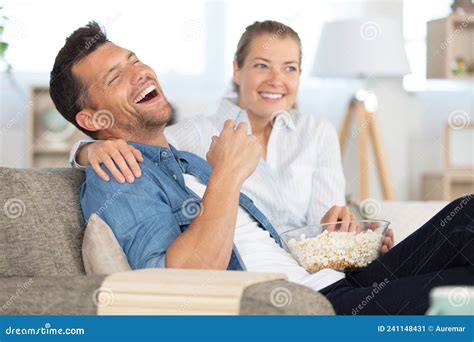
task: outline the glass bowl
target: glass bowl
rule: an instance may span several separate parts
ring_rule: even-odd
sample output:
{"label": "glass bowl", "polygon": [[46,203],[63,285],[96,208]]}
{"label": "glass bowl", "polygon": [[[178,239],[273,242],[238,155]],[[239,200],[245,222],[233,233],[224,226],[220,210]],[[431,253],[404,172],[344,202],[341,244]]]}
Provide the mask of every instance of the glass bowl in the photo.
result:
{"label": "glass bowl", "polygon": [[383,220],[360,220],[356,221],[344,221],[312,225],[289,230],[280,235],[284,246],[298,262],[303,267],[310,273],[314,273],[325,268],[340,270],[356,269],[365,267],[379,256],[382,243],[390,222]]}

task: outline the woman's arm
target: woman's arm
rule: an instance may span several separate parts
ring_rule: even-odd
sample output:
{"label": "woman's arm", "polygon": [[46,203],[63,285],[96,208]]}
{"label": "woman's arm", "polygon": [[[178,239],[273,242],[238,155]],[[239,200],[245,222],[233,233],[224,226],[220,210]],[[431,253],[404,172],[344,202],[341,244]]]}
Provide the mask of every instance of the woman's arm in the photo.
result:
{"label": "woman's arm", "polygon": [[[118,183],[123,183],[126,181],[131,183],[137,178],[141,176],[141,170],[139,164],[143,159],[140,151],[129,145],[123,139],[113,139],[98,141],[91,138],[81,139],[71,150],[70,161],[73,168],[83,169],[90,164],[93,169],[104,181],[109,181],[109,175],[101,168],[100,164],[104,164]],[[203,143],[198,129],[193,119],[182,122],[166,128],[165,134],[169,142],[177,148],[194,153],[204,158],[210,143],[211,132],[207,144]]]}
{"label": "woman's arm", "polygon": [[109,181],[109,177],[105,171],[101,168],[100,164],[103,163],[117,181],[122,184],[126,180],[131,183],[137,178],[141,176],[141,170],[138,163],[144,161],[140,151],[134,147],[128,144],[125,140],[119,139],[103,140],[99,141],[83,139],[72,148],[70,160],[73,167],[84,169],[89,164],[99,176],[105,181]]}
{"label": "woman's arm", "polygon": [[93,139],[88,137],[86,138],[81,139],[75,143],[71,149],[69,157],[69,162],[71,167],[82,170],[84,170],[88,164],[89,163],[83,164],[80,162],[84,160],[79,160],[79,156],[78,153],[84,146],[96,141]]}
{"label": "woman's arm", "polygon": [[[307,225],[340,221],[353,221],[358,220],[345,204],[345,178],[343,172],[339,140],[336,129],[329,122],[323,121],[321,124],[321,140],[319,144],[317,161],[318,165],[313,175],[312,184],[312,198],[310,204]],[[392,229],[388,229],[386,234],[382,243],[381,252],[382,255],[389,251],[394,245],[394,235]],[[358,231],[358,224],[341,226],[343,230]]]}

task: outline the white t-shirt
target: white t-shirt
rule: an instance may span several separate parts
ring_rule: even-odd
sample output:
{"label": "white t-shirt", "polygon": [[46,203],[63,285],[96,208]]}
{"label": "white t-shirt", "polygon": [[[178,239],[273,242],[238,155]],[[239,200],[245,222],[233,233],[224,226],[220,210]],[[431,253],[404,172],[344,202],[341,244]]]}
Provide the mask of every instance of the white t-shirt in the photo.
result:
{"label": "white t-shirt", "polygon": [[[239,207],[238,212],[234,238],[234,242],[243,261],[247,271],[260,272],[268,272],[285,273],[290,281],[307,286],[317,291],[326,287],[345,277],[345,274],[331,269],[324,269],[316,273],[310,274],[302,267],[297,262],[287,251],[280,247],[277,243],[270,235],[268,231],[262,228],[258,224],[247,211]],[[186,186],[202,198],[207,187],[200,183],[197,178],[191,175],[184,174],[184,178]]]}

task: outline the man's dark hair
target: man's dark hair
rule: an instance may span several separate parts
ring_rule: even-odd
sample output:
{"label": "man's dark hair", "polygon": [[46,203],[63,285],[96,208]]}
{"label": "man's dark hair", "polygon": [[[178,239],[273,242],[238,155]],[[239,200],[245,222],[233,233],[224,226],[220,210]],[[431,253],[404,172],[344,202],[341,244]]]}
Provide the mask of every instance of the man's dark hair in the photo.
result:
{"label": "man's dark hair", "polygon": [[76,30],[66,39],[66,43],[61,49],[56,57],[54,65],[50,75],[50,95],[58,111],[69,121],[86,134],[94,138],[98,138],[96,132],[89,131],[79,126],[75,119],[76,114],[81,110],[87,106],[93,108],[93,104],[89,102],[87,90],[81,80],[73,74],[72,67],[79,61],[84,58],[105,43],[109,41],[104,30],[100,26],[97,22],[91,21],[87,25]]}

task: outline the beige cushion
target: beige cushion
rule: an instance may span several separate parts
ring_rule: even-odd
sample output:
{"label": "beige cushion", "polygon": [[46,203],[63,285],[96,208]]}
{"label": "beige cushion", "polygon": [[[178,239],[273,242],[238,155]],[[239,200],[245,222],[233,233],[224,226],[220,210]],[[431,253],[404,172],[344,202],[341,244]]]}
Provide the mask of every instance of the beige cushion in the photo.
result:
{"label": "beige cushion", "polygon": [[127,271],[131,270],[128,260],[110,227],[96,214],[92,214],[88,222],[84,235],[82,247],[82,253],[85,270],[87,275],[100,274],[110,274],[118,272]]}

